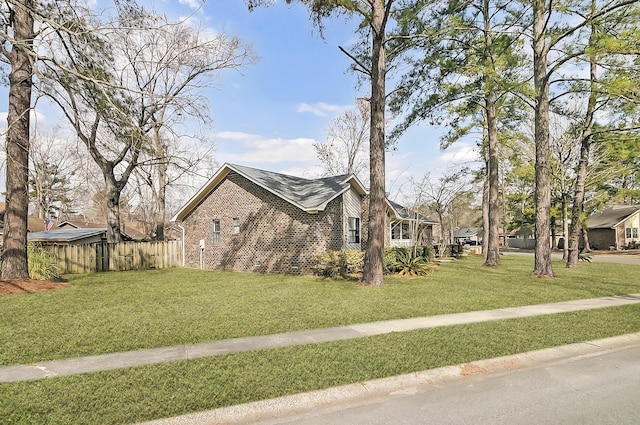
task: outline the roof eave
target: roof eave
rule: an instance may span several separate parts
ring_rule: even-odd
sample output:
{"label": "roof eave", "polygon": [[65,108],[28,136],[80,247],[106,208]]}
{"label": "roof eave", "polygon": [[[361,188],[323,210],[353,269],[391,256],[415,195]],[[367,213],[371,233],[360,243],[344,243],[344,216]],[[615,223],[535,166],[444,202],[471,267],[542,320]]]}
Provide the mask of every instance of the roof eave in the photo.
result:
{"label": "roof eave", "polygon": [[199,191],[195,193],[192,197],[170,220],[172,222],[182,222],[186,216],[191,213],[193,209],[203,201],[227,175],[233,169],[230,165],[225,163],[209,180]]}
{"label": "roof eave", "polygon": [[621,224],[633,217],[635,215],[640,213],[640,209],[639,209],[634,212],[631,213],[625,217],[617,223],[616,224],[612,226],[612,228],[616,228]]}

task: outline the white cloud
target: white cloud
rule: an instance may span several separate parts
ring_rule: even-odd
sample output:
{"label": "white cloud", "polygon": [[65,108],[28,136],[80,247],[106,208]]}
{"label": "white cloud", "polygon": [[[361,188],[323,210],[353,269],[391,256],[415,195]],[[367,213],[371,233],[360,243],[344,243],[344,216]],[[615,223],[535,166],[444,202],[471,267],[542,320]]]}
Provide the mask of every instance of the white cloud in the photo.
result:
{"label": "white cloud", "polygon": [[[46,116],[42,113],[38,111],[32,109],[30,112],[30,121],[33,126],[37,124],[46,122]],[[0,112],[0,127],[6,128],[7,124],[7,120],[8,112]]]}
{"label": "white cloud", "polygon": [[344,106],[327,104],[323,102],[319,102],[312,104],[302,103],[298,105],[297,112],[305,113],[308,112],[318,116],[325,116],[335,114],[347,110],[353,106],[348,105]]}
{"label": "white cloud", "polygon": [[188,7],[194,10],[197,10],[202,7],[202,2],[198,0],[179,0],[179,3]]}
{"label": "white cloud", "polygon": [[437,163],[443,166],[468,164],[479,161],[479,153],[476,145],[467,143],[459,143],[453,145],[437,158]]}
{"label": "white cloud", "polygon": [[239,132],[226,131],[217,134],[218,146],[218,157],[225,162],[229,162],[241,164],[246,164],[311,163],[316,161],[315,152],[312,145],[316,140],[308,138],[285,139],[281,138],[268,138],[254,134]]}

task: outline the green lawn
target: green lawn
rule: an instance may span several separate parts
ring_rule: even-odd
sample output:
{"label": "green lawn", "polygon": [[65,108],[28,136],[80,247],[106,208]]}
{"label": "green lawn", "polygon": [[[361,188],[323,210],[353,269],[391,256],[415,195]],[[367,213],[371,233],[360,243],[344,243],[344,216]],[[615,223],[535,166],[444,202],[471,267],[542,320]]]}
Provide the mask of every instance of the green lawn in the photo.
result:
{"label": "green lawn", "polygon": [[558,279],[539,279],[531,276],[533,258],[504,256],[502,268],[484,268],[480,258],[469,257],[451,264],[443,264],[430,276],[414,279],[386,278],[386,287],[379,289],[362,287],[351,281],[327,281],[308,276],[261,275],[177,269],[68,276],[72,288],[48,292],[0,297],[0,364],[8,365],[145,348],[176,345],[313,328],[328,327],[373,321],[515,306],[628,293],[640,293],[640,282],[628,276],[638,276],[640,266],[602,263],[581,263],[578,269],[566,270],[561,262],[555,262]]}
{"label": "green lawn", "polygon": [[[0,297],[0,364],[29,363],[49,359],[188,343],[388,319],[402,318],[640,292],[640,283],[628,276],[638,276],[640,266],[601,263],[581,264],[578,269],[566,270],[561,262],[554,264],[558,279],[538,279],[531,276],[532,258],[502,257],[503,266],[496,269],[483,268],[480,258],[470,257],[451,264],[444,264],[428,277],[412,279],[387,278],[385,288],[366,288],[349,281],[325,281],[310,277],[208,272],[182,269],[69,276],[71,288],[48,292]],[[117,424],[148,420],[372,379],[565,344],[640,331],[640,304],[597,310],[412,331],[351,340],[244,353],[82,375],[0,385],[0,416],[2,424]]]}
{"label": "green lawn", "polygon": [[631,305],[597,310],[456,326],[390,334],[352,340],[252,352],[60,378],[0,385],[0,416],[2,424],[121,424],[166,417],[378,378],[554,346],[640,331],[640,305]]}

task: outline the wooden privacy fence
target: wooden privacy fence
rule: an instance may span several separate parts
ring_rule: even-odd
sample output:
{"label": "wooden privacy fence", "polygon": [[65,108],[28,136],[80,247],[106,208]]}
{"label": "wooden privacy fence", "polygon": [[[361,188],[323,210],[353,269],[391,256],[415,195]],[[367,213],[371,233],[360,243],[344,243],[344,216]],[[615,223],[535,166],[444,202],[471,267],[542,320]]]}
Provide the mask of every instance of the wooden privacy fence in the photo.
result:
{"label": "wooden privacy fence", "polygon": [[182,265],[182,248],[181,241],[154,241],[150,242],[123,242],[115,244],[103,242],[79,245],[51,245],[47,247],[58,260],[59,269],[61,274],[98,272],[107,271],[143,270],[147,269],[176,267]]}

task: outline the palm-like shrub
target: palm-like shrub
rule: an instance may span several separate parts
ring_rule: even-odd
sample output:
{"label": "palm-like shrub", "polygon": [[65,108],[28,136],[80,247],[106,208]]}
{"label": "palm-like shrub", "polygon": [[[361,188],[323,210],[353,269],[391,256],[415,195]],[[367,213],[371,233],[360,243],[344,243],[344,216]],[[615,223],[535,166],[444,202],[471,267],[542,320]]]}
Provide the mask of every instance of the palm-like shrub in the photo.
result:
{"label": "palm-like shrub", "polygon": [[412,250],[400,249],[395,251],[395,257],[394,268],[400,276],[423,276],[428,274],[430,270],[429,266],[429,262],[425,260],[422,256],[414,256]]}

